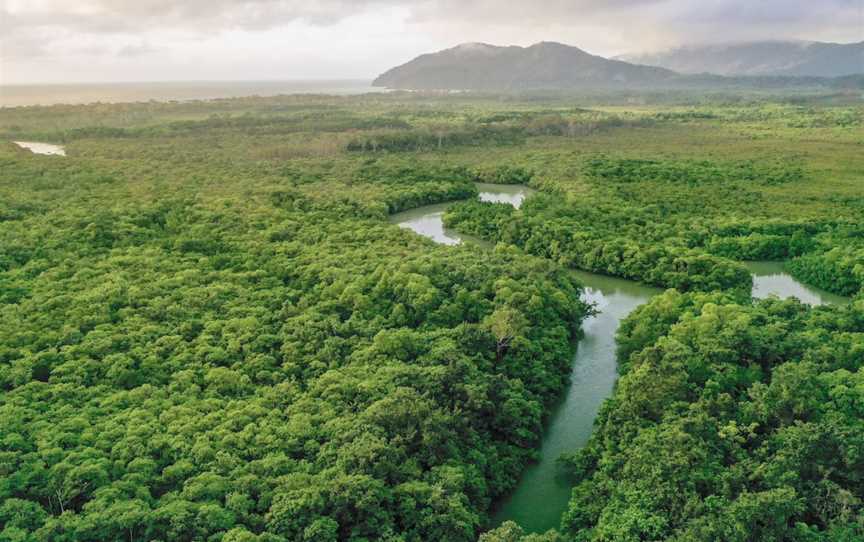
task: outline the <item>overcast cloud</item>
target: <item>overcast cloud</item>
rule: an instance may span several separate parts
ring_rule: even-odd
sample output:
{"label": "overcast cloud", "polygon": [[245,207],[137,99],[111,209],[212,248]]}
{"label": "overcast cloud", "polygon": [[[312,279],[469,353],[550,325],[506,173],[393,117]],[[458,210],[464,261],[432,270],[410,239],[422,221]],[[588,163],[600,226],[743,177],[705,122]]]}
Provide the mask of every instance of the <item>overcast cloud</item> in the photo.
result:
{"label": "overcast cloud", "polygon": [[602,55],[639,52],[692,43],[773,39],[805,39],[846,42],[864,40],[864,0],[549,0],[545,1],[439,0],[0,0],[0,80],[4,83],[46,82],[227,79],[370,78],[389,67],[408,61],[416,55],[468,41],[526,45],[543,40],[562,41]]}

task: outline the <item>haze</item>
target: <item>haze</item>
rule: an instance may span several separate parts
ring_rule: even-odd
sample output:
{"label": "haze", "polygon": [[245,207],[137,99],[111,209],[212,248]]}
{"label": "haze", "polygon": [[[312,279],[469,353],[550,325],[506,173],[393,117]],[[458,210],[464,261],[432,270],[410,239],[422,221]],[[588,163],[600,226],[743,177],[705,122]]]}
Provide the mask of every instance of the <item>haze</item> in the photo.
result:
{"label": "haze", "polygon": [[844,42],[864,40],[863,0],[605,0],[554,0],[540,3],[485,0],[326,0],[308,3],[301,0],[189,0],[181,3],[168,0],[6,0],[0,6],[0,82],[6,84],[129,81],[327,79],[368,78],[416,56],[467,41],[525,45],[543,40],[562,41],[604,56],[649,51],[683,44],[728,41],[799,39]]}

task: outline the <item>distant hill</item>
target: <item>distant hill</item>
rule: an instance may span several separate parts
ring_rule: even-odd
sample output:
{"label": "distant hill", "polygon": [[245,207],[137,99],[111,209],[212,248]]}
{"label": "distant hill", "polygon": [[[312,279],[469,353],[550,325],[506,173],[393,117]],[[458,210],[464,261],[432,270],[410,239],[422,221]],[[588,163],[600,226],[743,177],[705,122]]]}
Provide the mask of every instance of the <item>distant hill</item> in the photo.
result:
{"label": "distant hill", "polygon": [[435,53],[423,55],[405,64],[389,70],[374,80],[373,86],[401,89],[509,90],[551,88],[626,88],[662,86],[665,82],[678,76],[673,71],[659,67],[642,66],[592,55],[578,48],[554,42],[543,42],[527,47],[510,46],[506,47],[479,43],[469,43]]}
{"label": "distant hill", "polygon": [[844,44],[813,42],[766,41],[749,43],[705,46],[687,46],[664,52],[648,54],[624,55],[616,58],[624,61],[661,67],[687,74],[706,73],[735,76],[795,76],[836,77],[864,73],[864,42]]}

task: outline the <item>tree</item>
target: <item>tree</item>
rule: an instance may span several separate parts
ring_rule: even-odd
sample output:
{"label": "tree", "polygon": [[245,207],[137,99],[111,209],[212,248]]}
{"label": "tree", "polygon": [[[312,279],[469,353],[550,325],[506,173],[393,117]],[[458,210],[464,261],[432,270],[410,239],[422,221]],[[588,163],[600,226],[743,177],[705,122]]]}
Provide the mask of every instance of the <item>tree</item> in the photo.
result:
{"label": "tree", "polygon": [[497,309],[484,320],[484,324],[496,339],[496,360],[500,362],[510,347],[514,339],[521,335],[525,330],[527,326],[527,321],[523,314],[517,309],[510,307],[501,307]]}

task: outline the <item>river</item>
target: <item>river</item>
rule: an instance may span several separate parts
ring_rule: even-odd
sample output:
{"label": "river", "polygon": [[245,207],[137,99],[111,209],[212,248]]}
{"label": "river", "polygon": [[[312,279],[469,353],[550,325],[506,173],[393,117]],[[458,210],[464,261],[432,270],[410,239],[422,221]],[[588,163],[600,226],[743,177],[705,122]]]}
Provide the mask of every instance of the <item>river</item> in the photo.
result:
{"label": "river", "polygon": [[[398,213],[390,216],[390,221],[404,228],[410,229],[439,243],[447,245],[457,245],[463,242],[468,242],[489,248],[490,243],[481,239],[447,229],[443,224],[443,213],[456,202],[449,202],[439,204],[428,205]],[[484,201],[507,203],[519,208],[524,200],[537,191],[522,185],[500,185],[484,183],[475,183],[479,193],[479,200]]]}
{"label": "river", "polygon": [[763,262],[745,262],[744,265],[752,272],[754,281],[753,297],[762,299],[774,295],[781,297],[795,297],[808,305],[839,304],[847,303],[850,299],[799,282],[785,271],[782,262],[765,261]]}
{"label": "river", "polygon": [[[550,414],[541,444],[539,461],[527,467],[514,491],[497,504],[493,518],[493,527],[509,520],[516,521],[527,533],[541,533],[559,526],[562,513],[566,510],[570,495],[570,484],[558,476],[557,460],[563,453],[575,451],[586,443],[592,433],[594,420],[603,401],[612,394],[617,375],[615,334],[620,323],[631,311],[663,290],[632,281],[579,271],[573,271],[585,288],[583,299],[596,305],[599,313],[583,322],[584,337],[580,340],[573,362],[570,385]],[[773,295],[780,297],[797,297],[808,304],[841,303],[849,300],[802,284],[784,271],[781,262],[749,262],[745,264],[754,276],[753,297],[763,298]],[[426,206],[392,215],[391,222],[444,244],[455,245],[464,242],[490,246],[488,242],[443,228],[442,216],[451,203]],[[511,203],[518,208],[533,190],[517,185],[477,184],[481,200]]]}
{"label": "river", "polygon": [[570,383],[561,402],[553,408],[541,444],[539,461],[526,468],[515,491],[500,503],[493,517],[494,526],[508,520],[516,521],[526,532],[539,533],[558,526],[569,501],[571,485],[558,477],[557,460],[563,453],[572,452],[585,445],[592,433],[594,420],[603,401],[611,395],[617,376],[615,334],[621,321],[634,309],[662,291],[633,281],[578,271],[573,272],[585,288],[583,299],[596,304],[599,313],[583,322],[584,335],[579,344],[572,366]]}

